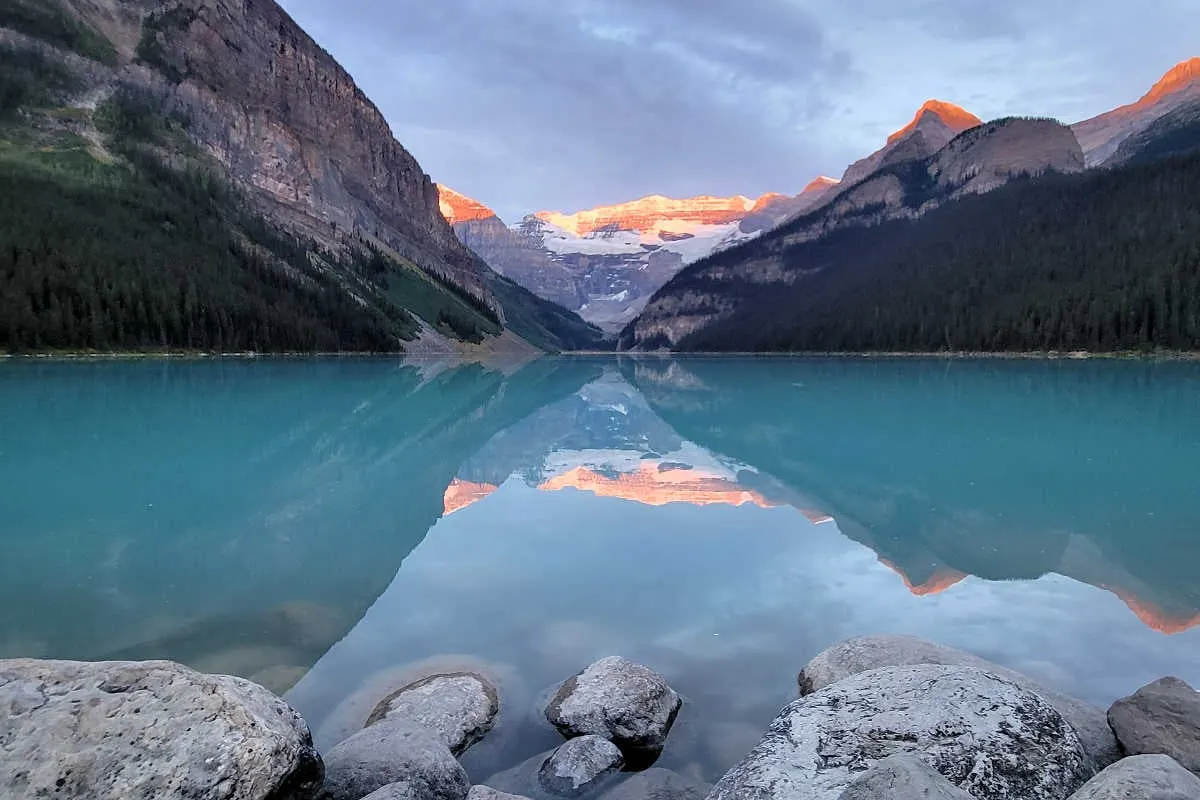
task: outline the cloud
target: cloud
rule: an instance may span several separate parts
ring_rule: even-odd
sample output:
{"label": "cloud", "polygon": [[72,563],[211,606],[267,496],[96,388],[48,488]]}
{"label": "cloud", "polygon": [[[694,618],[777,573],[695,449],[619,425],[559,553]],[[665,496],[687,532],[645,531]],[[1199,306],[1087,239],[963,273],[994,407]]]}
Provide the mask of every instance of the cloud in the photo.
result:
{"label": "cloud", "polygon": [[509,221],[538,208],[573,210],[654,193],[674,195],[795,192],[817,173],[840,173],[846,164],[878,146],[889,132],[905,124],[919,103],[933,95],[961,103],[985,117],[1016,113],[1060,115],[1072,121],[1134,99],[1170,65],[1192,54],[1200,27],[1189,0],[1147,0],[1135,6],[1119,0],[1015,0],[1006,4],[980,0],[616,0],[440,0],[436,3],[381,4],[371,0],[283,0],[287,10],[346,66],[388,117],[396,134],[434,177],[498,209]]}

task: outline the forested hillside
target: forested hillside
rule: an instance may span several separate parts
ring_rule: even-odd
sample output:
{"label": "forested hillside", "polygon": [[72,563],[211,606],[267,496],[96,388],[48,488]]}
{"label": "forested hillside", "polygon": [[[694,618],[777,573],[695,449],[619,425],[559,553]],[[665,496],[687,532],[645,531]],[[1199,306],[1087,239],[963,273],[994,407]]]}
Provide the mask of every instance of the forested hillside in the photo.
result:
{"label": "forested hillside", "polygon": [[[780,248],[788,227],[688,268],[659,294],[687,297],[692,306],[713,311],[705,325],[681,338],[676,349],[722,351],[1111,351],[1149,349],[1200,350],[1200,155],[1195,154],[1082,174],[1022,179],[986,195],[965,198],[915,219],[840,230],[817,240]],[[754,281],[742,278],[741,265],[766,262],[778,267],[775,279]],[[621,346],[651,349],[669,344],[664,340],[633,338],[633,325],[624,332]]]}

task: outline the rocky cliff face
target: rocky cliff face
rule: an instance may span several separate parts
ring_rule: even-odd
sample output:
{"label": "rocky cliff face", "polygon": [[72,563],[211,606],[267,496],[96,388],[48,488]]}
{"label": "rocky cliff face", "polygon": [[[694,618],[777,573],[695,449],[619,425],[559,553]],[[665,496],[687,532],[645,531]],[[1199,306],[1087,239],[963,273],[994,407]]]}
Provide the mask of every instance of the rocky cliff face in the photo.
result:
{"label": "rocky cliff face", "polygon": [[448,188],[439,185],[442,212],[451,223],[459,240],[486,262],[493,269],[543,298],[559,304],[569,309],[579,309],[587,300],[575,276],[555,263],[536,237],[519,228],[511,229],[489,208]]}
{"label": "rocky cliff face", "polygon": [[1106,164],[1126,140],[1147,130],[1154,122],[1181,107],[1200,100],[1200,57],[1181,62],[1170,70],[1138,101],[1076,124],[1072,128],[1082,147],[1089,167]]}
{"label": "rocky cliff face", "polygon": [[268,216],[330,247],[341,247],[352,236],[386,246],[431,274],[440,275],[500,310],[488,286],[487,268],[460,244],[440,211],[437,191],[414,158],[394,138],[382,114],[356,85],[347,72],[303,31],[273,0],[69,0],[76,11],[114,41],[126,62],[124,79],[135,79],[162,95],[165,107],[187,114],[190,133],[236,180],[252,190]]}

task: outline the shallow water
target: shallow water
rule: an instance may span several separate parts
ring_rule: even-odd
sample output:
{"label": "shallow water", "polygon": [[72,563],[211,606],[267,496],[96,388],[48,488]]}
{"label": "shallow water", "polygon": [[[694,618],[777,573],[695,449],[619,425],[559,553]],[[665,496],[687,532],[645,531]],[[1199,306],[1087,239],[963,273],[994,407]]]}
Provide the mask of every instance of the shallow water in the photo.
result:
{"label": "shallow water", "polygon": [[546,358],[518,369],[376,360],[30,363],[0,364],[0,657],[174,658],[204,670],[239,673],[286,693],[326,747],[362,721],[379,695],[429,665],[479,668],[501,682],[502,722],[465,760],[476,782],[552,746],[558,739],[538,717],[539,697],[597,657],[617,653],[658,668],[688,700],[659,765],[712,781],[750,748],[778,709],[795,695],[795,673],[811,655],[839,639],[866,632],[911,633],[966,648],[1102,705],[1165,673],[1200,682],[1200,365],[1185,363],[889,360]]}

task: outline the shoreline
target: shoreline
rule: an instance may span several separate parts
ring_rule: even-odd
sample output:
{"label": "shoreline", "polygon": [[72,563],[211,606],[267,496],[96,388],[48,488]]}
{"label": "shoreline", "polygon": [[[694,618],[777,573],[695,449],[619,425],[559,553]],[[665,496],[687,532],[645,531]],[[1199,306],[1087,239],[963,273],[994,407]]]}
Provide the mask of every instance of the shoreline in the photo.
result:
{"label": "shoreline", "polygon": [[[541,354],[535,357],[548,356],[590,358],[619,358],[673,360],[704,359],[821,359],[876,360],[928,359],[947,360],[1030,360],[1063,361],[1114,360],[1129,361],[1200,361],[1200,351],[1129,351],[1107,352],[1075,351],[964,351],[960,352],[916,351],[802,351],[786,352],[724,351],[702,352],[580,350]],[[14,353],[0,351],[0,360],[11,361],[179,360],[184,361],[221,360],[294,360],[323,358],[386,359],[399,361],[471,359],[451,354],[411,354],[392,352],[331,351],[327,352],[279,352],[133,351],[92,352],[80,351]]]}

